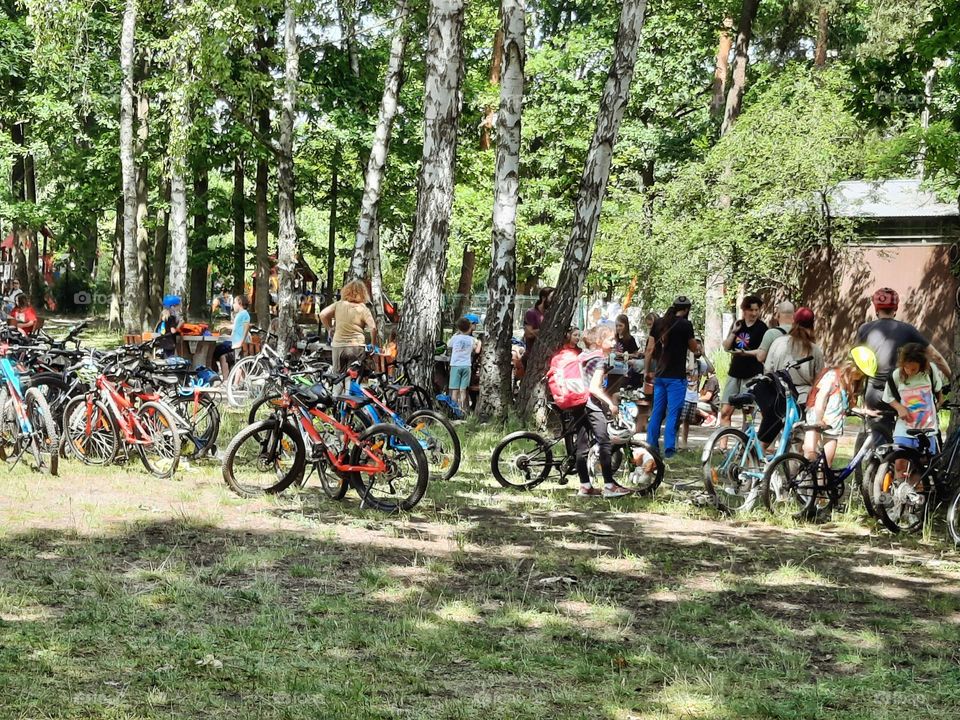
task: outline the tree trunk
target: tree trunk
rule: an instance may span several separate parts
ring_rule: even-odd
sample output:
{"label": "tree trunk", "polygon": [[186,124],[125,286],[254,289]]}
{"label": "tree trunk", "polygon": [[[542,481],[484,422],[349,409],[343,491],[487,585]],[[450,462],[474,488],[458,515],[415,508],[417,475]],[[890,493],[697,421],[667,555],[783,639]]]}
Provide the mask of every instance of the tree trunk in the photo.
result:
{"label": "tree trunk", "polygon": [[141,79],[137,104],[137,135],[135,151],[138,162],[136,182],[136,195],[137,201],[136,224],[139,300],[135,307],[138,308],[138,321],[142,329],[147,329],[148,325],[150,292],[149,235],[147,225],[149,209],[148,204],[148,162],[145,157],[149,132],[148,118],[149,112],[149,102],[143,79]]}
{"label": "tree trunk", "polygon": [[731,32],[734,20],[730,17],[726,17],[723,22],[723,26],[719,34],[715,73],[712,88],[710,111],[712,115],[718,114],[724,109],[729,65],[729,57],[732,46],[732,39]]}
{"label": "tree trunk", "polygon": [[238,295],[245,292],[245,209],[244,166],[242,153],[238,153],[234,160],[232,206],[234,229],[233,258],[233,294]]}
{"label": "tree trunk", "polygon": [[[27,283],[26,288],[32,304],[42,300],[41,288],[42,282],[40,275],[37,235],[35,227],[31,227],[26,233],[28,244],[26,269]],[[31,152],[24,157],[24,200],[28,203],[35,205],[37,200],[36,191],[36,175],[34,158]]]}
{"label": "tree trunk", "polygon": [[[408,0],[397,0],[395,17],[398,24],[393,36],[375,134],[366,169],[355,245],[348,273],[350,279],[370,278],[372,292],[374,283],[379,286],[381,279],[372,277],[371,267],[374,262],[374,254],[379,253],[377,226],[377,217],[386,162],[393,121],[397,110],[397,100],[402,78],[403,58],[408,38],[404,23]],[[371,292],[374,307],[382,307],[382,296],[378,298]],[[379,256],[375,263],[379,267]]]}
{"label": "tree trunk", "polygon": [[[26,157],[24,124],[16,123],[11,126],[11,138],[13,145],[19,148],[13,159],[11,178],[11,193],[15,202],[25,202],[26,198],[25,180],[26,172]],[[26,261],[23,248],[29,243],[29,231],[18,217],[14,221],[13,225],[14,245],[13,251],[14,261],[14,277],[20,281],[22,288],[27,286]]]}
{"label": "tree trunk", "polygon": [[[497,28],[494,38],[489,80],[492,86],[499,86],[503,61],[504,39],[503,28]],[[480,149],[486,151],[492,149],[491,132],[495,123],[494,107],[486,105],[484,113],[484,119],[481,124]]]}
{"label": "tree trunk", "polygon": [[329,211],[326,285],[325,302],[329,304],[333,301],[334,293],[334,274],[336,255],[337,214],[339,190],[339,179],[338,170],[341,159],[341,144],[337,143],[333,156],[333,161],[331,165],[331,182],[329,194]]}
{"label": "tree trunk", "polygon": [[[169,145],[170,169],[170,258],[167,291],[183,299],[186,293],[188,258],[188,212],[186,190],[187,150],[191,121],[190,110],[182,88],[177,88],[172,103],[173,118],[171,124]],[[178,65],[182,70],[186,71],[185,65]]]}
{"label": "tree trunk", "polygon": [[294,190],[295,190],[293,145],[299,69],[299,52],[296,34],[296,15],[293,0],[286,0],[284,16],[284,45],[285,65],[280,120],[278,183],[279,190],[278,199],[279,228],[278,239],[278,269],[279,301],[278,333],[281,353],[286,353],[296,339],[296,320],[299,309],[295,292],[295,274],[297,258],[297,246]]}
{"label": "tree trunk", "polygon": [[158,321],[161,309],[169,246],[170,209],[172,189],[170,179],[165,179],[162,183],[160,192],[161,196],[161,207],[158,211],[154,240],[153,257],[153,266],[149,315],[152,325]]}
{"label": "tree trunk", "polygon": [[462,262],[457,291],[456,305],[454,309],[453,318],[454,323],[464,314],[471,301],[474,276],[476,264],[476,254],[472,248],[465,246],[463,250]]}
{"label": "tree trunk", "polygon": [[[255,186],[256,263],[257,271],[255,282],[256,312],[257,322],[265,329],[269,326],[270,320],[269,280],[271,271],[269,251],[268,202],[269,180],[269,169],[267,157],[262,151],[257,160]],[[270,137],[270,114],[268,109],[263,108],[259,111],[258,130],[262,137]]]}
{"label": "tree trunk", "polygon": [[399,335],[399,346],[405,357],[418,356],[411,367],[411,381],[428,388],[432,387],[434,362],[431,350],[436,343],[446,266],[446,254],[449,237],[456,160],[457,128],[461,103],[463,68],[462,38],[465,0],[432,0],[428,20],[427,64],[424,103],[424,137],[421,166],[418,179],[417,207],[404,288]]}
{"label": "tree trunk", "polygon": [[554,300],[548,309],[532,352],[521,387],[519,400],[521,413],[529,418],[541,401],[542,387],[540,380],[545,372],[549,356],[560,344],[573,315],[589,266],[618,131],[629,99],[629,92],[636,62],[647,0],[624,0],[614,47],[613,59],[603,91],[595,131],[587,157],[576,201],[573,226],[565,252]]}
{"label": "tree trunk", "polygon": [[201,161],[200,167],[196,169],[194,177],[194,215],[193,230],[190,243],[191,253],[189,315],[192,319],[199,320],[207,317],[208,242],[209,234],[209,171],[205,162]]}
{"label": "tree trunk", "polygon": [[356,40],[356,0],[338,0],[337,6],[343,43],[348,54],[348,58],[351,74],[355,78],[359,78],[360,74],[359,55]]}
{"label": "tree trunk", "polygon": [[108,327],[112,330],[119,330],[122,326],[123,265],[124,251],[123,247],[124,241],[124,211],[125,205],[123,197],[118,197],[115,209],[115,225],[110,279],[111,283],[111,294],[108,321]]}
{"label": "tree trunk", "polygon": [[121,35],[121,94],[120,144],[123,196],[123,211],[124,303],[123,322],[126,333],[138,333],[140,329],[140,318],[137,310],[141,297],[139,278],[137,239],[137,171],[135,159],[134,114],[134,63],[135,55],[134,42],[137,19],[137,0],[126,0]]}
{"label": "tree trunk", "polygon": [[816,43],[814,62],[814,67],[824,67],[826,63],[828,46],[829,28],[829,12],[826,3],[822,3],[819,8],[818,17],[818,29]]}
{"label": "tree trunk", "polygon": [[[752,25],[757,13],[759,0],[744,0],[736,40],[732,84],[727,94],[724,117],[721,127],[721,138],[733,129],[742,107],[742,102],[746,87],[746,72],[749,60],[749,47],[752,35]],[[708,265],[706,283],[705,306],[705,323],[704,344],[706,353],[716,352],[720,347],[722,340],[722,315],[724,308],[725,286],[728,271],[726,258],[715,256]],[[730,198],[721,198],[721,206],[729,207],[731,202]],[[725,172],[733,171],[729,167]]]}

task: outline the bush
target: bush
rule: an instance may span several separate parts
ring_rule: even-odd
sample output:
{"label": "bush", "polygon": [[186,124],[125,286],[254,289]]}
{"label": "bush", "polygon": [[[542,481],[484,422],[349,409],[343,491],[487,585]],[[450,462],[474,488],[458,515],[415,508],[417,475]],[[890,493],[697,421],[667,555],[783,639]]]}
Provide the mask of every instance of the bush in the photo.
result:
{"label": "bush", "polygon": [[55,282],[52,289],[53,296],[57,304],[58,312],[89,312],[93,309],[92,304],[95,294],[89,278],[85,278],[78,272],[63,273]]}

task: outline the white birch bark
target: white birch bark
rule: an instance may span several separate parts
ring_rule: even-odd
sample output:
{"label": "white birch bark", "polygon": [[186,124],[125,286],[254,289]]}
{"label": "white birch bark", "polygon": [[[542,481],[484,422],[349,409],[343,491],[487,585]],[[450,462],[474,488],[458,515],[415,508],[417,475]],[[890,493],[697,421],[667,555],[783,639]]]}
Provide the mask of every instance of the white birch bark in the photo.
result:
{"label": "white birch bark", "polygon": [[123,205],[124,298],[123,324],[126,332],[137,333],[140,329],[140,318],[137,309],[140,298],[137,241],[137,206],[136,167],[134,155],[134,64],[135,52],[134,41],[137,18],[137,0],[126,0],[123,16],[120,48],[121,80],[120,151],[122,178]]}
{"label": "white birch bark", "polygon": [[618,132],[629,98],[629,92],[634,72],[645,14],[646,0],[624,0],[614,47],[613,59],[602,94],[596,126],[587,157],[577,196],[573,226],[565,252],[553,303],[548,309],[532,352],[521,387],[519,400],[521,413],[530,417],[541,399],[542,387],[540,381],[545,371],[549,357],[559,345],[571,320],[588,271]]}
{"label": "white birch bark", "polygon": [[[393,123],[397,110],[404,55],[408,37],[404,21],[407,12],[408,0],[397,0],[395,12],[396,26],[391,44],[391,49],[384,82],[384,90],[379,110],[377,124],[364,179],[364,185],[355,244],[348,275],[352,279],[371,278],[371,285],[380,283],[379,277],[374,281],[372,274],[374,253],[380,252],[375,242],[377,218],[382,186]],[[379,307],[383,304],[378,297],[372,297],[374,306]]]}
{"label": "white birch bark", "polygon": [[501,0],[502,56],[500,98],[496,121],[496,162],[492,219],[492,240],[491,261],[487,284],[488,306],[485,320],[486,340],[480,362],[480,401],[478,412],[482,418],[504,418],[510,405],[512,390],[511,348],[514,300],[516,295],[516,218],[519,193],[519,169],[525,57],[526,0]]}
{"label": "white birch bark", "polygon": [[463,40],[464,0],[432,0],[428,20],[427,62],[424,103],[424,137],[421,166],[418,179],[417,207],[405,282],[398,338],[402,359],[417,357],[411,368],[412,381],[428,388],[432,387],[433,353],[439,327],[453,196],[458,121],[461,103],[461,86],[463,74]]}
{"label": "white birch bark", "polygon": [[299,51],[296,33],[297,22],[293,0],[286,0],[284,17],[284,40],[285,66],[280,121],[278,177],[279,194],[278,199],[279,230],[278,235],[278,272],[279,298],[278,332],[281,352],[287,352],[296,338],[296,321],[299,311],[299,305],[295,290],[295,276],[297,257],[296,223],[294,197],[294,166],[293,149],[296,96],[299,69]]}

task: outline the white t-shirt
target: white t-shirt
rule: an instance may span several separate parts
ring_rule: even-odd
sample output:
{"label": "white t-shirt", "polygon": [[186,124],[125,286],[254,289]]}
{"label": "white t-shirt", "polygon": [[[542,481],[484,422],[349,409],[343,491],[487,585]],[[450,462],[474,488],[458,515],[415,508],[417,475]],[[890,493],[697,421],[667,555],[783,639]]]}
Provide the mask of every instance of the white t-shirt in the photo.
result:
{"label": "white t-shirt", "polygon": [[471,365],[473,351],[476,341],[473,336],[460,333],[456,333],[449,341],[448,346],[450,349],[450,367],[470,367]]}

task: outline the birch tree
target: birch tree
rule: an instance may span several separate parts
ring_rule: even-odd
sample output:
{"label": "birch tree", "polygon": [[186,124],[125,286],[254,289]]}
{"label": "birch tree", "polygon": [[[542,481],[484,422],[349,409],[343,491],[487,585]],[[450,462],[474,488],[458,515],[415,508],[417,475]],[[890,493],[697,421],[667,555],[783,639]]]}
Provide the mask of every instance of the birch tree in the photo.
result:
{"label": "birch tree", "polygon": [[615,41],[612,63],[603,89],[595,130],[587,156],[574,209],[574,221],[557,284],[555,298],[544,319],[520,388],[520,412],[526,416],[531,416],[540,400],[543,385],[539,382],[546,368],[549,357],[560,344],[573,315],[589,267],[618,132],[630,95],[630,88],[638,53],[640,37],[644,22],[646,0],[624,0]]}
{"label": "birch tree", "polygon": [[137,171],[134,155],[134,62],[135,52],[134,41],[137,19],[137,0],[126,0],[123,16],[120,46],[121,76],[120,151],[122,178],[123,204],[124,309],[123,322],[126,333],[136,333],[140,331],[140,317],[136,309],[141,298],[139,276],[137,244]]}
{"label": "birch tree", "polygon": [[488,306],[485,320],[486,340],[480,362],[480,400],[479,413],[482,418],[504,418],[511,401],[512,387],[511,343],[513,327],[513,311],[516,292],[516,218],[519,193],[519,164],[525,57],[525,0],[501,0],[501,26],[502,48],[500,98],[496,121],[496,163],[492,220],[492,239],[491,262],[487,285]]}
{"label": "birch tree", "polygon": [[[187,152],[192,123],[188,91],[191,80],[187,49],[188,41],[181,35],[178,42],[172,44],[170,61],[173,77],[170,106],[171,112],[169,139],[170,209],[169,253],[170,257],[167,287],[169,293],[184,298],[186,291],[188,259],[188,211],[186,190]],[[174,11],[174,17],[188,23],[185,3],[178,3]]]}
{"label": "birch tree", "polygon": [[464,0],[432,0],[428,20],[427,62],[424,103],[424,138],[417,190],[417,209],[405,281],[399,333],[399,346],[405,357],[417,357],[411,368],[411,380],[426,387],[432,386],[433,352],[440,323],[440,313],[446,266],[446,257],[449,238],[456,157],[457,129],[461,103],[461,88],[463,73],[463,54],[462,39],[464,15]]}
{"label": "birch tree", "polygon": [[297,259],[297,245],[294,194],[294,165],[293,146],[299,64],[299,49],[296,35],[297,25],[294,0],[286,0],[284,16],[284,46],[285,64],[280,119],[278,176],[279,193],[278,198],[279,229],[278,236],[278,270],[279,298],[278,333],[281,352],[287,352],[295,340],[296,332],[296,322],[299,306],[295,293],[295,275]]}
{"label": "birch tree", "polygon": [[398,96],[402,80],[403,60],[408,39],[408,35],[404,20],[407,13],[408,0],[397,0],[394,16],[396,24],[392,41],[376,128],[364,179],[364,185],[355,244],[348,273],[350,279],[369,279],[373,306],[378,321],[382,314],[382,279],[380,273],[380,252],[377,219],[382,186],[392,129],[398,106]]}

